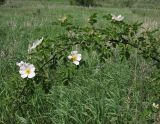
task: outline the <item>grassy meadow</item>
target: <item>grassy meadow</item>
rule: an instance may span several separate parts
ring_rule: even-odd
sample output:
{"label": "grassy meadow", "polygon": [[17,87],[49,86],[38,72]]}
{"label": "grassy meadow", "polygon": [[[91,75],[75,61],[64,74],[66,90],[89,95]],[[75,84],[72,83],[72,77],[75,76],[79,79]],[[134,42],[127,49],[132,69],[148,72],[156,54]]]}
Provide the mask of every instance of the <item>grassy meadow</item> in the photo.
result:
{"label": "grassy meadow", "polygon": [[105,64],[101,65],[98,59],[93,56],[85,55],[88,60],[88,68],[78,70],[78,73],[68,87],[61,84],[53,85],[49,93],[45,94],[43,90],[37,84],[37,88],[34,94],[20,108],[15,108],[15,103],[14,99],[17,98],[17,95],[23,85],[23,79],[21,79],[15,62],[24,61],[27,54],[28,44],[37,39],[41,38],[43,36],[53,39],[63,31],[53,23],[60,17],[70,15],[73,17],[75,24],[85,26],[90,15],[97,12],[99,18],[100,17],[106,14],[112,13],[117,15],[120,14],[124,16],[126,22],[130,23],[138,21],[140,22],[144,22],[143,27],[149,30],[160,28],[160,1],[152,2],[139,0],[130,7],[122,6],[122,0],[117,0],[117,2],[113,2],[112,0],[101,0],[97,3],[102,6],[92,7],[86,7],[71,5],[69,1],[65,0],[8,0],[5,4],[0,6],[0,124],[153,124],[160,124],[160,113],[152,107],[153,102],[154,102],[160,98],[160,96],[155,93],[155,90],[160,90],[160,85],[157,85],[157,89],[153,89],[154,81],[153,76],[157,71],[151,62],[146,61],[134,51],[129,61],[125,60],[121,61],[118,53],[113,59],[109,59]]}

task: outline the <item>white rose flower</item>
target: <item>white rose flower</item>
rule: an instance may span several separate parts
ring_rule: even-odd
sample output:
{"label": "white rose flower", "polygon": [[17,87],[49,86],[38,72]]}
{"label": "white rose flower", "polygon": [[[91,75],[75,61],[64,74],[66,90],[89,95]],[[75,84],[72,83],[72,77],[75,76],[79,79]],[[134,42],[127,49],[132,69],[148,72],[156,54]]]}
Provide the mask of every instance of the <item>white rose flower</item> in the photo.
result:
{"label": "white rose flower", "polygon": [[68,19],[66,18],[68,17],[64,16],[58,19],[58,20],[63,23]]}
{"label": "white rose flower", "polygon": [[42,36],[42,38],[37,40],[32,43],[32,45],[29,44],[28,53],[30,53],[32,49],[34,49],[39,45],[41,44],[44,38]]}
{"label": "white rose flower", "polygon": [[112,20],[119,21],[121,21],[125,18],[121,15],[115,16],[114,14],[110,14],[112,15]]}
{"label": "white rose flower", "polygon": [[159,104],[153,103],[152,106],[157,109],[159,109]]}
{"label": "white rose flower", "polygon": [[22,78],[28,78],[26,77],[30,78],[33,78],[36,74],[35,73],[35,69],[34,65],[29,63],[25,63],[22,61],[19,63],[16,64],[20,67],[19,73],[20,73]]}
{"label": "white rose flower", "polygon": [[72,51],[70,55],[69,54],[68,59],[70,59],[75,65],[79,65],[79,61],[81,60],[81,54],[78,54],[78,51]]}

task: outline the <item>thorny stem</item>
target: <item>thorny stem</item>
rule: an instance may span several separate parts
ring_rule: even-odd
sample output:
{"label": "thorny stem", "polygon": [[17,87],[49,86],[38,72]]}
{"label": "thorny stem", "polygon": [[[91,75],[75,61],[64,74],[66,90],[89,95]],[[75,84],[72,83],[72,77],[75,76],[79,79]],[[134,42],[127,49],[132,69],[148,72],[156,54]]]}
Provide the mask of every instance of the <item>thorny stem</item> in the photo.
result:
{"label": "thorny stem", "polygon": [[[113,42],[118,43],[122,43],[126,45],[126,44],[130,45],[130,46],[135,48],[139,50],[143,53],[143,50],[142,49],[137,46],[139,45],[129,43],[128,40],[127,40],[123,38],[121,39],[124,41],[120,42],[121,41],[111,39],[110,41]],[[151,57],[150,55],[150,58],[158,62],[159,63],[160,63],[160,59],[152,55]]]}
{"label": "thorny stem", "polygon": [[71,46],[81,44],[81,41],[80,43],[78,42],[71,44],[66,44],[67,47],[64,48],[59,51],[56,52],[52,58],[51,58],[41,66],[40,70],[43,69],[44,65],[45,66],[50,62],[55,59],[56,55],[64,51],[70,47]]}

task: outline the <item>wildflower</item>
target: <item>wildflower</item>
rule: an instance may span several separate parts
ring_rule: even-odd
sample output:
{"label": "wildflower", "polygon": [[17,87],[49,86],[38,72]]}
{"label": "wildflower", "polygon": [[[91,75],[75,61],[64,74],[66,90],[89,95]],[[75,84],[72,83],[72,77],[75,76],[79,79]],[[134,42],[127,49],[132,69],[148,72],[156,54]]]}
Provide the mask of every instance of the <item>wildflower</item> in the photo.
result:
{"label": "wildflower", "polygon": [[61,22],[64,23],[67,19],[67,17],[65,15],[64,17],[57,19]]}
{"label": "wildflower", "polygon": [[125,18],[121,15],[115,16],[114,14],[110,14],[112,15],[112,20],[119,21],[121,21]]}
{"label": "wildflower", "polygon": [[78,51],[72,51],[70,55],[69,54],[68,59],[70,59],[75,65],[79,65],[79,61],[81,60],[81,54],[78,54]]}
{"label": "wildflower", "polygon": [[159,104],[153,103],[152,106],[157,109],[159,109]]}
{"label": "wildflower", "polygon": [[36,75],[35,72],[35,68],[33,64],[23,62],[22,60],[19,64],[18,62],[17,64],[20,68],[19,73],[20,73],[22,78],[28,78],[26,77],[31,78],[32,78]]}
{"label": "wildflower", "polygon": [[30,53],[32,49],[34,49],[39,45],[42,43],[43,39],[43,36],[41,39],[34,41],[32,45],[29,44],[28,52]]}

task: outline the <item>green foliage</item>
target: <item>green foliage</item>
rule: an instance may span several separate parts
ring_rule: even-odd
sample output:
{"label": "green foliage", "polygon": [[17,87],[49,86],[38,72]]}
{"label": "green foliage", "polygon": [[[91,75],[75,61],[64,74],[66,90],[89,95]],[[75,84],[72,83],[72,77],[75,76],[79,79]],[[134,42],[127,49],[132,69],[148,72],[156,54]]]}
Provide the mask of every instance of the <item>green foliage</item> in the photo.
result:
{"label": "green foliage", "polygon": [[4,4],[5,2],[5,0],[0,0],[0,5]]}

